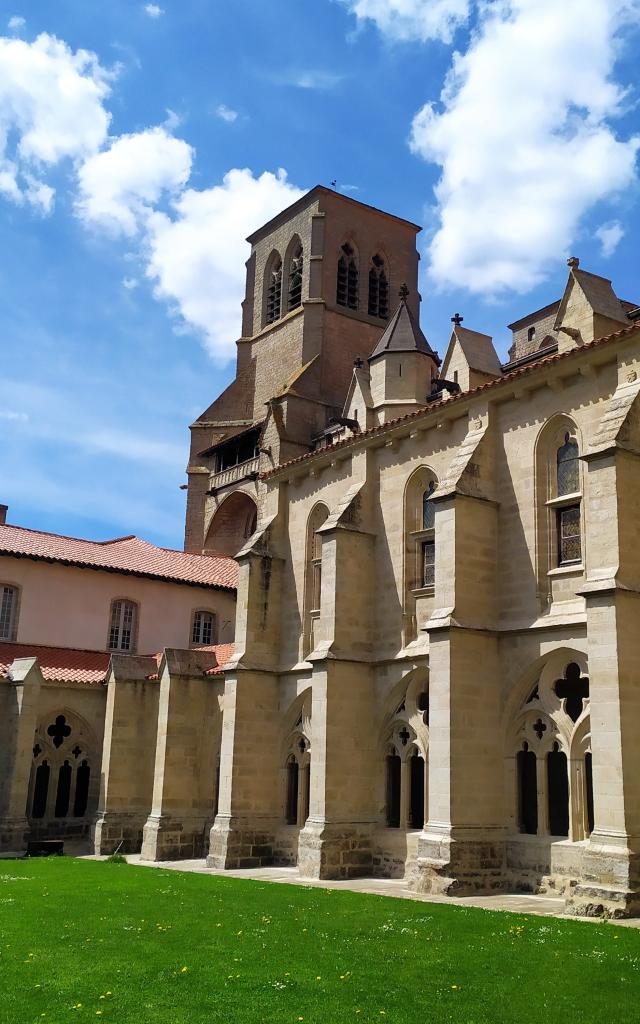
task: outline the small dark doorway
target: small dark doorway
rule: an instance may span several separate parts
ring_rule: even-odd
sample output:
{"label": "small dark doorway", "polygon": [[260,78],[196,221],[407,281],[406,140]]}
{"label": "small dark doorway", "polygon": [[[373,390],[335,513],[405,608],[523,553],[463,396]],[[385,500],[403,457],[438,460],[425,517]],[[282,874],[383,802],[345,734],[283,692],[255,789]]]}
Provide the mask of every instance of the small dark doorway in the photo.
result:
{"label": "small dark doorway", "polygon": [[41,818],[45,816],[50,778],[50,767],[47,761],[43,760],[36,770],[32,809],[32,818]]}
{"label": "small dark doorway", "polygon": [[538,827],[537,774],[537,761],[535,753],[529,750],[526,741],[517,755],[518,794],[518,822],[520,833],[536,835]]}
{"label": "small dark doorway", "polygon": [[88,802],[90,775],[90,767],[87,761],[84,759],[77,769],[76,782],[76,787],[73,813],[75,817],[83,817],[86,812]]}
{"label": "small dark doorway", "polygon": [[293,825],[297,824],[298,812],[298,800],[299,770],[297,761],[292,756],[287,764],[287,791],[286,814],[286,820],[287,824]]}
{"label": "small dark doorway", "polygon": [[414,754],[410,759],[410,779],[411,783],[410,796],[410,827],[413,829],[422,829],[424,826],[424,806],[425,784],[425,762],[418,754]]}
{"label": "small dark doorway", "polygon": [[400,825],[401,781],[401,764],[400,757],[396,754],[386,756],[387,772],[387,827],[398,828]]}
{"label": "small dark doorway", "polygon": [[549,831],[552,836],[568,836],[569,828],[569,795],[567,761],[566,755],[559,749],[559,745],[556,741],[552,750],[547,756],[548,809],[549,813]]}
{"label": "small dark doorway", "polygon": [[304,770],[304,795],[303,818],[303,825],[309,817],[310,805],[310,764],[307,764]]}

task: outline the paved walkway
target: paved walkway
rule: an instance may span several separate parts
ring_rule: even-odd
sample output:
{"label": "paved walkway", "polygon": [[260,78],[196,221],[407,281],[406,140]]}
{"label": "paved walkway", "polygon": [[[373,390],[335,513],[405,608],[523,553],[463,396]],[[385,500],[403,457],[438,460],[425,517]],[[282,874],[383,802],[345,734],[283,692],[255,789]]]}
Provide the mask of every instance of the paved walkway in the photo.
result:
{"label": "paved walkway", "polygon": [[[419,901],[510,912],[559,917],[564,916],[564,898],[544,895],[495,893],[497,894],[460,897],[451,897],[416,893],[408,887],[404,879],[365,878],[346,880],[322,880],[303,878],[296,867],[270,867],[257,869],[221,870],[208,867],[203,859],[154,862],[141,860],[140,855],[127,855],[127,861],[137,866],[184,871],[267,882],[344,890]],[[631,919],[624,921],[609,922],[629,927],[640,928],[640,919]],[[583,918],[595,923],[601,919]]]}

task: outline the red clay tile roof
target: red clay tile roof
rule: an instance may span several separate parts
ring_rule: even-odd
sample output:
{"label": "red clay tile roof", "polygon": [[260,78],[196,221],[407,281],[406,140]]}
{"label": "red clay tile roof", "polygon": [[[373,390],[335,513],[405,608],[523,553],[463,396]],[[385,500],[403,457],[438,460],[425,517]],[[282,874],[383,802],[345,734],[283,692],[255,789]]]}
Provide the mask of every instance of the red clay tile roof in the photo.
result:
{"label": "red clay tile roof", "polygon": [[574,348],[539,359],[532,363],[504,373],[499,377],[472,389],[451,395],[446,399],[430,403],[402,416],[353,435],[322,449],[306,453],[277,466],[273,469],[261,474],[261,479],[267,479],[280,473],[290,467],[322,455],[329,455],[339,448],[356,445],[364,438],[383,433],[403,423],[427,416],[435,410],[442,410],[457,402],[501,386],[506,382],[512,382],[540,369],[601,346],[608,344],[636,331],[640,333],[640,323],[635,322],[611,334]]}
{"label": "red clay tile roof", "polygon": [[0,554],[33,559],[174,582],[217,589],[236,590],[238,567],[233,558],[195,554],[158,547],[135,536],[127,536],[109,541],[99,542],[73,538],[11,525],[0,525]]}
{"label": "red clay tile roof", "polygon": [[224,669],[224,667],[234,653],[235,645],[234,643],[229,643],[225,644],[220,644],[206,649],[214,651],[218,662],[217,666],[206,673],[208,675],[216,675],[221,673]]}
{"label": "red clay tile roof", "polygon": [[103,683],[109,666],[110,654],[103,652],[51,647],[0,641],[0,678],[8,678],[8,670],[15,659],[32,657],[37,658],[44,679],[49,682],[66,683],[77,683],[98,686]]}

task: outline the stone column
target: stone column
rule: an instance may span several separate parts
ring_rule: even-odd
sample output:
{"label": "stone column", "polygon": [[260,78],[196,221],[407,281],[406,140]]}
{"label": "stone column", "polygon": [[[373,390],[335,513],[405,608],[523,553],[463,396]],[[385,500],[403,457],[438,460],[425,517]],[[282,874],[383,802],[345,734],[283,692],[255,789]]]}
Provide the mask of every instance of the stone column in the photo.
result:
{"label": "stone column", "polygon": [[311,788],[309,817],[299,836],[299,870],[303,876],[319,878],[348,878],[372,874],[372,831],[377,818],[375,803],[376,754],[375,747],[377,737],[374,720],[373,686],[370,666],[354,662],[323,659],[314,663],[312,694]]}
{"label": "stone column", "polygon": [[2,726],[4,734],[4,754],[1,761],[3,782],[0,786],[0,851],[24,853],[29,833],[29,824],[27,818],[27,804],[42,675],[36,658],[14,659],[9,672],[9,679],[6,685],[6,709]]}
{"label": "stone column", "polygon": [[144,824],[150,812],[152,800],[157,727],[159,683],[157,678],[158,666],[155,658],[113,655],[109,669],[100,793],[94,831],[94,846],[96,854],[133,853],[140,851]]}
{"label": "stone column", "polygon": [[588,470],[584,512],[588,532],[586,552],[587,580],[582,592],[586,602],[595,826],[584,855],[581,882],[571,893],[567,911],[579,914],[607,913],[616,917],[640,913],[640,692],[640,548],[638,544],[637,510],[640,499],[640,458],[614,444],[586,455]]}
{"label": "stone column", "polygon": [[205,674],[216,666],[215,654],[211,652],[166,649],[161,664],[153,795],[151,812],[144,826],[141,856],[143,860],[170,860],[203,856],[206,838],[212,822],[215,798],[216,759],[219,747],[220,723],[219,697],[222,691],[222,682],[213,675]]}
{"label": "stone column", "polygon": [[458,894],[492,890],[503,885],[504,845],[504,788],[498,639],[494,629],[496,609],[497,510],[495,502],[454,491],[436,496],[436,609],[426,627],[430,642],[430,677],[429,820],[419,840],[414,886],[419,891]]}

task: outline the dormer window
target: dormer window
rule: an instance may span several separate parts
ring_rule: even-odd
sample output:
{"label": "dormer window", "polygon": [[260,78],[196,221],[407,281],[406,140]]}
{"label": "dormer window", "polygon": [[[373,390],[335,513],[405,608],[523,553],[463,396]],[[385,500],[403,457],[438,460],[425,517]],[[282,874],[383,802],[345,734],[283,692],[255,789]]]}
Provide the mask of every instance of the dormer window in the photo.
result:
{"label": "dormer window", "polygon": [[300,307],[302,299],[303,252],[302,244],[299,244],[292,255],[289,267],[288,294],[288,310],[290,311]]}
{"label": "dormer window", "polygon": [[384,261],[381,256],[376,254],[372,259],[369,274],[368,311],[369,315],[384,320],[388,319],[389,313],[389,286],[386,274]]}
{"label": "dormer window", "polygon": [[336,304],[355,310],[358,308],[358,269],[354,249],[346,242],[341,248],[341,254],[338,262],[337,277]]}

